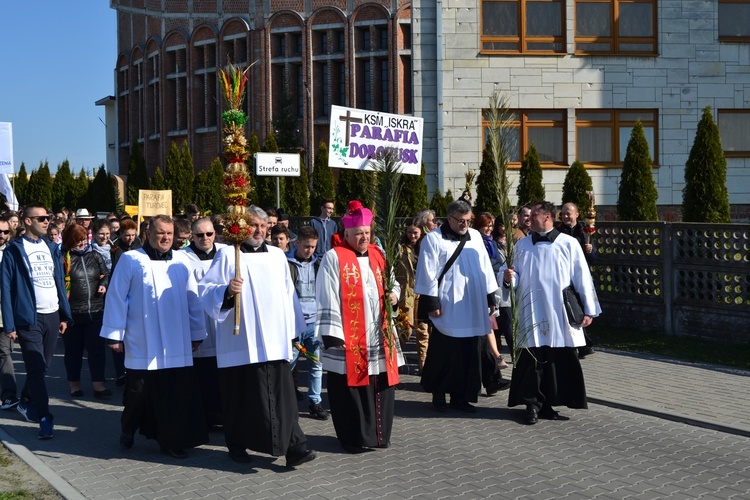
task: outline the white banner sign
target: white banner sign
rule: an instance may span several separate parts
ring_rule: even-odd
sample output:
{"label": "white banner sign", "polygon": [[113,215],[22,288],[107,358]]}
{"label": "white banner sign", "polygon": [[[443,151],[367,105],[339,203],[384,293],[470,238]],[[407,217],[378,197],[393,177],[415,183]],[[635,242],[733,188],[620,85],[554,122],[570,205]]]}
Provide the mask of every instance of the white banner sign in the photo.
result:
{"label": "white banner sign", "polygon": [[301,171],[300,154],[278,153],[255,153],[254,156],[256,175],[261,176],[301,176]]}
{"label": "white banner sign", "polygon": [[403,115],[397,115],[337,106],[331,106],[329,136],[329,167],[368,170],[373,170],[370,159],[382,154],[388,149],[397,152],[403,173],[419,175],[421,171],[423,131],[424,122],[423,118]]}
{"label": "white banner sign", "polygon": [[6,122],[0,122],[0,174],[10,174],[14,173],[13,149],[12,132],[12,123]]}

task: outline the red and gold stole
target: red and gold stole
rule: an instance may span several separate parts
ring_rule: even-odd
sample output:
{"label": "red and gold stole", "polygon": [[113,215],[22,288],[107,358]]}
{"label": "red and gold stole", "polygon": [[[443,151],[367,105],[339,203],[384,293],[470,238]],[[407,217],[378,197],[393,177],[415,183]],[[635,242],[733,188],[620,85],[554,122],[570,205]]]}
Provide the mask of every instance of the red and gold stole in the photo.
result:
{"label": "red and gold stole", "polygon": [[[367,326],[365,320],[364,282],[355,251],[344,240],[340,246],[334,247],[339,260],[340,281],[342,306],[342,321],[344,333],[347,382],[349,386],[368,386],[369,380],[367,342]],[[368,248],[368,260],[372,271],[376,278],[382,322],[380,326],[381,335],[387,335],[388,324],[384,302],[385,296],[383,275],[385,267],[385,259],[380,249],[372,243]],[[399,382],[395,345],[389,346],[389,338],[384,338],[388,384],[395,385]]]}

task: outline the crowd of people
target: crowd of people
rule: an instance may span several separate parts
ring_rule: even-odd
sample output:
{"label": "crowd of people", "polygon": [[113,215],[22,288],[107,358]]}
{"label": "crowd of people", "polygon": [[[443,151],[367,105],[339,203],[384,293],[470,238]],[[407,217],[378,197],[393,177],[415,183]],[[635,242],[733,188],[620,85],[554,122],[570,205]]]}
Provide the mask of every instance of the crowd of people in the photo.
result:
{"label": "crowd of people", "polygon": [[[188,449],[207,443],[209,430],[223,429],[229,458],[242,464],[253,460],[248,451],[286,457],[287,466],[299,466],[316,458],[299,423],[298,367],[303,357],[307,368],[307,407],[311,418],[331,421],[343,451],[356,454],[390,446],[396,393],[406,360],[403,351],[413,334],[416,341],[416,363],[423,389],[432,394],[432,410],[474,413],[483,386],[488,397],[509,388],[509,406],[525,405],[524,422],[531,425],[540,419],[568,420],[553,407],[586,408],[585,386],[579,359],[595,351],[585,329],[600,311],[588,265],[597,253],[585,236],[576,205],[567,202],[559,212],[550,202],[537,202],[517,210],[512,228],[488,212],[475,215],[465,198],[450,203],[443,221],[431,210],[422,210],[404,226],[391,289],[386,289],[388,265],[373,226],[373,212],[354,199],[337,223],[332,198],[320,205],[320,214],[292,233],[289,215],[280,209],[247,208],[247,239],[239,245],[224,245],[225,216],[203,217],[197,205],[187,205],[182,216],[158,215],[140,224],[125,213],[94,218],[85,208],[54,213],[37,204],[0,215],[0,328],[0,410],[16,408],[29,421],[39,423],[39,439],[53,438],[54,425],[45,378],[59,336],[63,337],[65,366],[71,398],[86,397],[81,375],[85,352],[94,398],[107,399],[114,393],[105,383],[106,352],[111,351],[115,385],[124,389],[119,446],[132,449],[137,433],[157,441],[163,453],[175,458],[186,458]],[[17,341],[26,370],[25,386],[18,392],[10,353]],[[501,376],[509,364],[500,353],[502,344],[519,353],[510,381]],[[571,316],[563,290],[573,285],[582,317]],[[515,261],[506,263],[508,238],[515,244]],[[515,294],[517,327],[514,334],[510,294]],[[330,411],[323,406],[323,371]]]}

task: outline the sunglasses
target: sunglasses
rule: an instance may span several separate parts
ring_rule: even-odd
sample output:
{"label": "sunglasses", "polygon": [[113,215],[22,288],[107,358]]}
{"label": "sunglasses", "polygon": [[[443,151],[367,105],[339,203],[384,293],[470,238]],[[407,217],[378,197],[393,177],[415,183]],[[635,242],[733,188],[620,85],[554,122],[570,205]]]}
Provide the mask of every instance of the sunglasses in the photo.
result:
{"label": "sunglasses", "polygon": [[214,234],[214,232],[207,232],[205,233],[195,233],[195,236],[199,238],[207,237],[211,238]]}
{"label": "sunglasses", "polygon": [[0,230],[0,234],[1,234],[5,235],[10,234],[11,231],[9,230]]}
{"label": "sunglasses", "polygon": [[52,217],[48,216],[44,215],[46,216],[32,216],[28,218],[33,219],[34,219],[41,223],[48,222],[51,218]]}

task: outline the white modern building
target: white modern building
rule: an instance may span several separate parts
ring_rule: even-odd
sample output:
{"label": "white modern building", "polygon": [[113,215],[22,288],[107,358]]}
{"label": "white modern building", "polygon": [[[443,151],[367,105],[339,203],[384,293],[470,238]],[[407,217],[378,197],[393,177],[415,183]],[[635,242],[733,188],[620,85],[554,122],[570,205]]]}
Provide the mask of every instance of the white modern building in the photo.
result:
{"label": "white modern building", "polygon": [[424,156],[430,189],[461,191],[466,170],[479,168],[483,146],[483,112],[494,89],[500,89],[507,97],[515,119],[518,150],[511,157],[515,169],[530,143],[534,143],[543,162],[545,187],[549,200],[560,203],[562,183],[568,166],[577,159],[585,164],[593,180],[598,205],[615,205],[622,162],[632,126],[638,118],[643,122],[652,154],[660,208],[666,220],[679,218],[685,166],[703,108],[710,105],[719,125],[728,162],[728,184],[733,221],[750,221],[750,0],[412,0],[414,114],[425,118]]}

